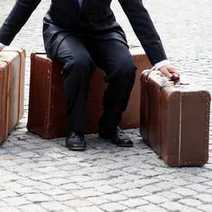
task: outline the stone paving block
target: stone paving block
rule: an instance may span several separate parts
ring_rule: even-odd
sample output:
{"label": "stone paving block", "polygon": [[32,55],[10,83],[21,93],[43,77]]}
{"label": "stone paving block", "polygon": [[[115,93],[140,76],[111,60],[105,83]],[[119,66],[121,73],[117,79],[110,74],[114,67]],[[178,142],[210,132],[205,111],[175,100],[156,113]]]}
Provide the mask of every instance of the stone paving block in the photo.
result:
{"label": "stone paving block", "polygon": [[110,202],[107,198],[106,200],[103,194],[102,196],[96,197],[91,197],[87,198],[88,201],[96,205],[99,205]]}
{"label": "stone paving block", "polygon": [[171,201],[177,200],[182,198],[182,195],[169,191],[163,191],[158,193],[156,194],[158,194],[168,199],[169,200],[173,200]]}
{"label": "stone paving block", "polygon": [[6,202],[5,202],[2,200],[0,200],[0,208],[3,207],[7,206]]}
{"label": "stone paving block", "polygon": [[152,184],[152,185],[145,186],[143,187],[144,191],[146,191],[150,193],[153,193],[163,191],[164,189],[155,185],[156,184]]}
{"label": "stone paving block", "polygon": [[19,195],[15,192],[12,192],[8,190],[6,191],[7,190],[4,190],[0,191],[0,199],[11,197],[15,197]]}
{"label": "stone paving block", "polygon": [[127,190],[119,193],[122,194],[130,198],[141,197],[149,194],[150,192],[147,191],[143,189],[130,189],[132,190]]}
{"label": "stone paving block", "polygon": [[158,182],[162,182],[160,180],[155,177],[150,177],[152,178],[147,177],[149,178],[145,178],[137,180],[135,185],[136,185],[141,188],[144,186],[150,185],[154,184]]}
{"label": "stone paving block", "polygon": [[194,175],[196,176],[187,177],[186,180],[193,183],[202,183],[207,181],[209,180],[205,177],[198,176]]}
{"label": "stone paving block", "polygon": [[2,199],[7,203],[8,206],[19,206],[24,205],[30,203],[30,202],[23,197],[19,196],[20,197],[10,197]]}
{"label": "stone paving block", "polygon": [[54,201],[50,201],[48,202],[44,202],[40,204],[41,206],[42,207],[49,211],[69,211],[69,209],[72,210],[71,208],[65,205],[60,202]]}
{"label": "stone paving block", "polygon": [[205,205],[203,205],[197,207],[205,212],[212,212],[212,204],[203,204]]}
{"label": "stone paving block", "polygon": [[[10,173],[7,175],[1,176],[0,181],[1,184],[10,182],[15,181],[21,178],[19,176],[12,173]],[[11,165],[15,167],[16,164],[13,164]]]}
{"label": "stone paving block", "polygon": [[68,194],[68,192],[64,190],[59,188],[60,187],[56,188],[54,187],[48,190],[45,190],[45,192],[42,188],[44,194],[48,195],[52,196],[50,195],[55,196],[60,196],[61,195]]}
{"label": "stone paving block", "polygon": [[212,188],[208,189],[203,192],[210,195],[212,195]]}
{"label": "stone paving block", "polygon": [[114,187],[115,186],[104,185],[106,186],[101,186],[95,187],[97,191],[104,192],[102,193],[108,194],[116,192],[117,192],[121,191],[119,189]]}
{"label": "stone paving block", "polygon": [[201,183],[201,184],[192,183],[191,185],[187,185],[186,188],[191,189],[197,192],[203,192],[208,191],[209,188],[210,190],[210,186],[206,185]]}
{"label": "stone paving block", "polygon": [[2,186],[5,190],[10,191],[15,193],[19,193],[19,191],[21,191],[25,186],[19,183],[19,181],[11,181],[13,182],[8,182],[3,184]]}
{"label": "stone paving block", "polygon": [[[182,177],[183,178],[179,178],[173,179],[173,181],[172,182],[174,186],[183,186],[181,187],[188,185],[188,181],[186,180]],[[174,173],[173,176],[175,176]]]}
{"label": "stone paving block", "polygon": [[21,187],[26,186],[32,187],[35,186],[36,187],[41,184],[42,186],[42,183],[37,181],[32,180],[28,178],[23,178],[19,180],[18,179],[18,183],[21,185],[23,186]]}
{"label": "stone paving block", "polygon": [[92,197],[99,196],[103,195],[103,193],[98,191],[94,189],[82,189],[84,190],[80,190],[72,191],[72,194],[75,196],[82,198]]}
{"label": "stone paving block", "polygon": [[73,183],[67,183],[69,184],[60,185],[60,188],[67,191],[72,190],[82,189],[83,188],[78,185],[79,184]]}
{"label": "stone paving block", "polygon": [[137,183],[133,182],[129,182],[123,183],[114,184],[114,187],[121,191],[124,191],[132,189],[136,189],[136,188],[140,187],[138,180]]}
{"label": "stone paving block", "polygon": [[74,176],[70,175],[67,180],[67,183],[73,183],[88,182],[90,181],[94,178],[91,178],[87,176],[81,176],[83,175],[77,176],[78,175]]}
{"label": "stone paving block", "polygon": [[118,193],[113,193],[115,194],[108,194],[104,195],[104,198],[111,201],[116,202],[116,201],[120,201],[128,199],[128,197],[122,194]]}
{"label": "stone paving block", "polygon": [[28,205],[24,205],[20,207],[19,208],[21,212],[47,212],[47,210],[43,208],[39,205],[33,204],[26,204]]}
{"label": "stone paving block", "polygon": [[[173,185],[174,186],[183,186],[188,185],[188,181],[182,178],[178,178],[175,174],[172,174],[172,175],[168,177],[169,180],[169,177],[171,181]],[[163,176],[166,178],[167,180],[167,176]]]}
{"label": "stone paving block", "polygon": [[148,201],[154,204],[158,204],[168,201],[166,198],[157,194],[153,194],[155,195],[149,195],[141,198],[143,198],[143,199]]}
{"label": "stone paving block", "polygon": [[57,201],[61,201],[62,202],[74,199],[76,198],[69,192],[64,192],[66,193],[54,195],[53,198]]}
{"label": "stone paving block", "polygon": [[128,207],[129,208],[133,208],[138,207],[143,205],[147,205],[148,203],[148,201],[147,201],[142,198],[132,198],[122,201],[119,202],[119,203],[124,205]]}
{"label": "stone paving block", "polygon": [[154,186],[162,189],[163,190],[169,190],[175,187],[176,186],[172,183],[174,182],[171,182],[167,181],[169,182],[165,181],[163,182],[158,182],[154,184]]}
{"label": "stone paving block", "polygon": [[126,206],[122,205],[118,203],[107,203],[102,205],[99,207],[108,212],[117,212],[122,211],[126,209]]}
{"label": "stone paving block", "polygon": [[[209,179],[212,179],[212,171],[210,170],[208,170],[208,171],[200,173],[200,176],[205,177]],[[207,164],[206,163],[207,167],[211,166],[208,164]],[[211,168],[212,170],[212,165]]]}
{"label": "stone paving block", "polygon": [[171,202],[166,202],[162,204],[160,204],[160,206],[166,209],[171,212],[173,211],[174,212],[195,212],[199,211],[195,209],[197,207],[195,206],[194,208],[186,206],[177,202],[169,201]]}
{"label": "stone paving block", "polygon": [[18,208],[12,207],[0,207],[0,212],[21,212]]}
{"label": "stone paving block", "polygon": [[194,196],[196,197],[196,198],[201,201],[207,203],[212,203],[212,195],[206,194],[199,194]]}
{"label": "stone paving block", "polygon": [[62,178],[49,178],[51,179],[46,179],[45,181],[54,186],[58,186],[62,185],[67,184],[70,182],[68,179]]}
{"label": "stone paving block", "polygon": [[202,204],[202,202],[194,198],[186,198],[179,200],[179,202],[189,206],[194,206],[192,207],[198,206]]}
{"label": "stone paving block", "polygon": [[182,188],[178,188],[176,189],[171,190],[171,191],[184,196],[196,195],[198,193],[190,189]]}
{"label": "stone paving block", "polygon": [[34,203],[41,202],[49,201],[51,200],[50,196],[45,195],[40,192],[41,193],[36,193],[28,194],[24,195],[25,198],[30,201]]}
{"label": "stone paving block", "polygon": [[158,206],[154,205],[145,205],[140,207],[139,207],[136,209],[140,212],[166,212],[168,211]]}
{"label": "stone paving block", "polygon": [[85,207],[94,205],[93,203],[85,199],[72,199],[74,200],[69,200],[64,202],[64,204],[73,208]]}
{"label": "stone paving block", "polygon": [[201,212],[203,211],[195,208],[189,207],[185,207],[180,211],[185,212],[189,212],[187,211],[192,212]]}
{"label": "stone paving block", "polygon": [[90,206],[92,207],[85,207],[79,208],[78,207],[77,212],[102,212],[104,211],[95,206]]}

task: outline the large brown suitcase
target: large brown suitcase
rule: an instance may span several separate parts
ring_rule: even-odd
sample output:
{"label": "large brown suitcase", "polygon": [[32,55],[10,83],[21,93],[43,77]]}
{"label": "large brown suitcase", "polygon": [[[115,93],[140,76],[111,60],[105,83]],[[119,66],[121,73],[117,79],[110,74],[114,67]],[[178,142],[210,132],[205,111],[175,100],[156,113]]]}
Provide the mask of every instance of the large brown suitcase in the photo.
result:
{"label": "large brown suitcase", "polygon": [[[45,54],[33,53],[31,56],[31,74],[30,87],[29,108],[28,125],[27,123],[28,130],[39,135],[44,138],[56,138],[65,136],[65,131],[67,123],[66,114],[66,107],[63,89],[63,82],[61,74],[62,67],[59,63],[48,58]],[[132,50],[134,61],[138,68],[135,84],[131,96],[128,107],[122,118],[121,127],[126,128],[139,128],[139,122],[140,100],[139,102],[140,94],[140,72],[151,66],[146,56],[138,53],[139,49]],[[94,72],[91,81],[87,107],[88,115],[87,133],[94,133],[97,131],[98,121],[102,111],[102,99],[105,87],[104,76],[103,71],[98,70]]]}
{"label": "large brown suitcase", "polygon": [[16,50],[14,49],[5,48],[4,50],[0,52],[0,144],[2,144],[6,139],[11,130],[16,126],[23,114],[24,110],[24,81],[25,59],[25,51],[21,49]]}
{"label": "large brown suitcase", "polygon": [[209,132],[210,97],[210,93],[195,84],[179,82],[175,84],[174,82],[170,81],[158,71],[147,70],[142,73],[141,78],[141,123],[140,127],[144,142],[150,146],[169,166],[203,166],[208,160]]}

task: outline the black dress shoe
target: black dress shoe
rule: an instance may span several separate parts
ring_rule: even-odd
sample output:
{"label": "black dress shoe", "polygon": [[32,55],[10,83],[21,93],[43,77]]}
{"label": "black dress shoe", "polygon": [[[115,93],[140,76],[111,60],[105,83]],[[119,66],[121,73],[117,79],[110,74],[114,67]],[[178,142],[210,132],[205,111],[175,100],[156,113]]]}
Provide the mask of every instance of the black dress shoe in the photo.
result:
{"label": "black dress shoe", "polygon": [[129,137],[129,135],[128,137],[124,131],[122,131],[118,126],[115,130],[111,131],[102,129],[104,128],[99,127],[99,137],[105,139],[110,139],[112,143],[116,144],[117,146],[124,147],[133,147],[133,143]]}
{"label": "black dress shoe", "polygon": [[83,134],[78,134],[74,132],[71,135],[66,138],[65,144],[66,146],[69,150],[82,151],[86,150],[86,142]]}

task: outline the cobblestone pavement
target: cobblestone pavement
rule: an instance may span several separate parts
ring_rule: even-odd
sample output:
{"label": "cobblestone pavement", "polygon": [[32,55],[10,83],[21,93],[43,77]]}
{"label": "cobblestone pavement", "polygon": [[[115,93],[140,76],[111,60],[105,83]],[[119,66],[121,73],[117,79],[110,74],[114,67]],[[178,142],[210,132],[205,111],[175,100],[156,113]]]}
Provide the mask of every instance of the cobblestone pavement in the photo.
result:
{"label": "cobblestone pavement", "polygon": [[[122,211],[129,212],[141,211],[154,212],[176,211],[195,212],[199,211],[212,212],[212,147],[210,143],[210,158],[208,164],[201,168],[169,168],[143,143],[137,129],[127,130],[134,141],[136,147],[129,149],[117,148],[111,144],[98,140],[97,135],[88,135],[89,145],[87,152],[70,152],[64,146],[64,138],[51,141],[44,140],[26,131],[29,76],[29,63],[27,63],[25,110],[24,118],[5,144],[0,149],[0,212],[45,212],[49,211],[84,212]],[[163,41],[171,61],[181,69],[184,75],[192,77],[196,83],[203,85],[212,92],[212,12],[212,5],[210,0],[192,0],[188,1],[182,0],[171,0],[167,1],[161,0],[146,0],[144,1],[150,12]],[[43,50],[41,31],[42,17],[49,5],[49,1],[43,0],[39,7],[30,20],[13,42],[13,45],[27,49],[28,56],[34,50]],[[119,21],[123,26],[126,32],[131,46],[138,46],[139,44],[121,11],[119,6],[115,0],[113,6]],[[9,11],[15,0],[5,0],[0,2],[0,24]]]}

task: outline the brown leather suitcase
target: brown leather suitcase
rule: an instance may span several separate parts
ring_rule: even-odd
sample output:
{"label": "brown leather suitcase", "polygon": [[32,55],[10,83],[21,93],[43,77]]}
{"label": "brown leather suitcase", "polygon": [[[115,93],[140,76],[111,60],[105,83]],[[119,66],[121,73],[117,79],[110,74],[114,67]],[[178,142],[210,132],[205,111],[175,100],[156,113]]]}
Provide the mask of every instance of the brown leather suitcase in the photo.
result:
{"label": "brown leather suitcase", "polygon": [[170,81],[158,71],[147,70],[142,73],[141,78],[141,119],[140,130],[143,137],[143,141],[147,144],[170,166],[203,166],[208,160],[209,132],[210,101],[211,97],[209,92],[193,83],[184,83],[180,82],[176,83]]}
{"label": "brown leather suitcase", "polygon": [[[31,74],[30,87],[29,108],[28,125],[27,123],[28,130],[41,136],[41,137],[51,139],[51,138],[64,137],[67,123],[66,116],[66,109],[65,98],[63,90],[63,81],[61,75],[62,65],[48,58],[45,54],[33,53],[31,56]],[[132,92],[128,107],[122,118],[121,127],[126,128],[139,128],[139,122],[140,100],[139,102],[140,94],[140,72],[145,69],[150,67],[150,63],[145,55],[138,54],[139,49],[132,51],[134,61],[138,68],[135,85]],[[93,75],[91,80],[88,101],[88,116],[87,133],[97,133],[98,121],[102,111],[102,99],[105,87],[104,76],[103,71],[98,69]]]}
{"label": "brown leather suitcase", "polygon": [[21,118],[23,114],[24,110],[24,83],[25,61],[25,51],[21,49],[19,50],[9,48],[5,48],[4,50],[0,52],[0,144],[2,144],[6,139],[8,135],[11,131],[17,124]]}

